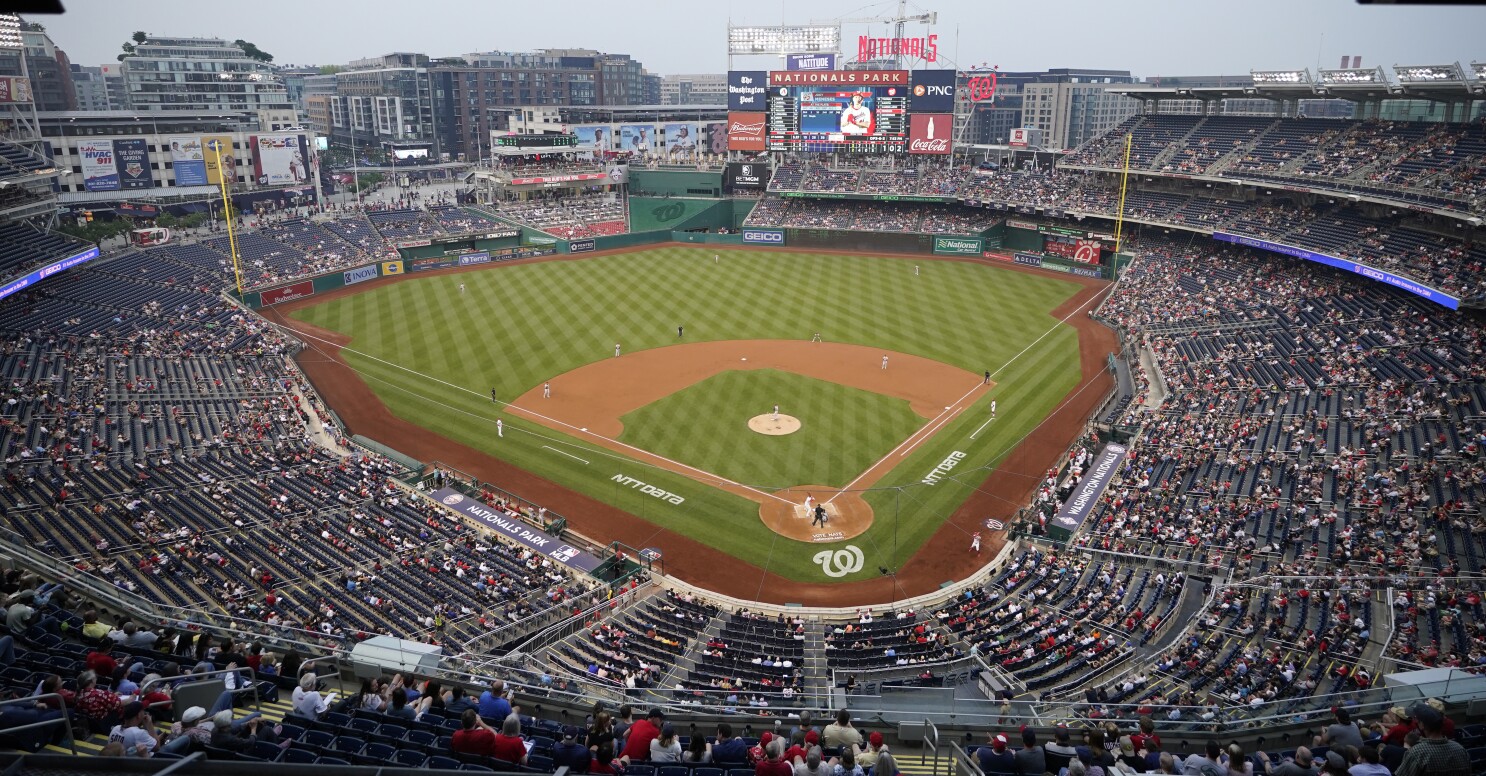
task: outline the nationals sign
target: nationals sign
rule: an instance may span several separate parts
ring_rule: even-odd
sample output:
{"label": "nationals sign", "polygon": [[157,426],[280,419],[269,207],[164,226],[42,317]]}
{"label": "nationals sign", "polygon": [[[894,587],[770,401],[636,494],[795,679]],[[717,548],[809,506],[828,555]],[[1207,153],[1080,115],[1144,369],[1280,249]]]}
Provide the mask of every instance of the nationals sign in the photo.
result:
{"label": "nationals sign", "polygon": [[937,62],[937,34],[931,34],[925,37],[881,37],[859,36],[858,61],[865,62],[876,58],[901,55],[921,58],[928,62]]}
{"label": "nationals sign", "polygon": [[951,151],[951,136],[953,128],[953,114],[910,114],[910,126],[908,150],[910,154],[925,154],[948,155]]}
{"label": "nationals sign", "polygon": [[989,73],[974,75],[967,82],[967,92],[972,102],[987,102],[994,101],[998,81],[997,73],[993,71]]}

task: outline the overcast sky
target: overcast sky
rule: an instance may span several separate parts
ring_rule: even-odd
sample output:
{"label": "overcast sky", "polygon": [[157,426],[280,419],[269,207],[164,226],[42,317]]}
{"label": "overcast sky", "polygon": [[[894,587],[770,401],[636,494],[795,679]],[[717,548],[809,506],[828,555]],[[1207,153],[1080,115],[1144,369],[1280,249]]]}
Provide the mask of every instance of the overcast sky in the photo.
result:
{"label": "overcast sky", "polygon": [[[164,35],[243,38],[275,56],[276,64],[343,64],[352,59],[405,50],[443,57],[483,51],[527,51],[548,47],[590,48],[633,55],[655,74],[723,72],[726,68],[726,23],[778,24],[894,15],[898,3],[855,0],[788,0],[779,3],[742,0],[655,0],[635,4],[610,0],[270,0],[222,5],[198,0],[63,0],[70,12],[60,17],[36,17],[75,63],[94,65],[113,61],[134,29]],[[1350,0],[1250,0],[1240,3],[1209,0],[1013,0],[930,0],[931,4],[909,4],[910,14],[937,10],[937,25],[908,24],[908,35],[939,34],[940,66],[998,65],[1002,70],[1039,70],[1056,67],[1130,69],[1136,76],[1242,74],[1252,69],[1336,68],[1342,55],[1362,55],[1364,66],[1486,61],[1486,8],[1359,6]],[[845,26],[846,48],[854,50],[857,35],[886,35],[887,25],[858,23]],[[769,68],[770,60],[738,61],[738,67]]]}

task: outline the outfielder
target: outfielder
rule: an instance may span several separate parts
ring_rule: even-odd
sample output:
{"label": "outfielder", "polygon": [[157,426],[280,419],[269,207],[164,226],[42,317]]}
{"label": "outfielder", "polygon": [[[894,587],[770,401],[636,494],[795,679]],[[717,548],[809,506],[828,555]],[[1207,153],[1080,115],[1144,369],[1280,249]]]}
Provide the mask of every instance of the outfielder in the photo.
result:
{"label": "outfielder", "polygon": [[498,438],[503,438],[503,422],[501,419],[497,419],[497,428]]}
{"label": "outfielder", "polygon": [[888,362],[889,358],[887,355],[883,355],[881,363],[881,370],[886,370],[888,367]]}

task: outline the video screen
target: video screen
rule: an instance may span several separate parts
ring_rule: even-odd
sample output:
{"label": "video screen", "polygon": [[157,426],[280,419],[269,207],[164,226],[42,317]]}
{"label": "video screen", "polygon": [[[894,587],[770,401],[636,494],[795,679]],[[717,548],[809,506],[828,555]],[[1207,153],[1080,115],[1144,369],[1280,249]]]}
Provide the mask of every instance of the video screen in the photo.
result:
{"label": "video screen", "polygon": [[776,150],[829,151],[836,150],[902,152],[906,139],[906,88],[894,86],[810,86],[806,87],[777,87],[771,90],[769,101],[769,148]]}

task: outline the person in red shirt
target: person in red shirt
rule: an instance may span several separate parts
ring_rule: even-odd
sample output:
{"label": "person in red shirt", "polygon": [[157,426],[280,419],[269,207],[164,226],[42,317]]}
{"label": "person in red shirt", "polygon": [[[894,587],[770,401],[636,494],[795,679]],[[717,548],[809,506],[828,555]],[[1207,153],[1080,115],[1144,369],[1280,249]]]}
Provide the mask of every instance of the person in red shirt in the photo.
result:
{"label": "person in red shirt", "polygon": [[115,723],[122,706],[119,696],[111,691],[97,687],[97,674],[91,670],[80,673],[76,681],[76,708],[88,721],[91,728],[98,732],[106,732],[108,727]]}
{"label": "person in red shirt", "polygon": [[650,743],[660,736],[660,728],[663,723],[663,713],[658,709],[652,709],[646,718],[637,721],[629,728],[621,756],[626,757],[631,761],[648,761],[650,756]]}
{"label": "person in red shirt", "polygon": [[100,651],[92,651],[87,654],[85,661],[86,668],[94,672],[99,677],[112,679],[118,668],[117,663],[108,653]]}
{"label": "person in red shirt", "polygon": [[624,757],[614,757],[613,741],[605,741],[599,745],[589,766],[588,773],[600,776],[621,776],[624,772],[628,762]]}
{"label": "person in red shirt", "polygon": [[[1155,732],[1155,726],[1152,718],[1148,716],[1142,716],[1139,721],[1140,732],[1130,737],[1137,752],[1143,749],[1153,750],[1159,747],[1161,742],[1159,737]],[[1147,744],[1154,744],[1154,748]]]}
{"label": "person in red shirt", "polygon": [[782,737],[771,740],[765,748],[767,757],[755,764],[755,776],[793,776],[794,768],[785,756],[784,741]]}
{"label": "person in red shirt", "polygon": [[486,756],[492,755],[495,738],[495,733],[479,716],[475,709],[471,708],[465,710],[461,718],[462,728],[451,736],[451,751],[457,753]]}
{"label": "person in red shirt", "polygon": [[491,749],[491,756],[499,760],[520,765],[527,765],[527,751],[521,733],[521,726],[519,716],[513,712],[504,719],[501,732],[495,735]]}

